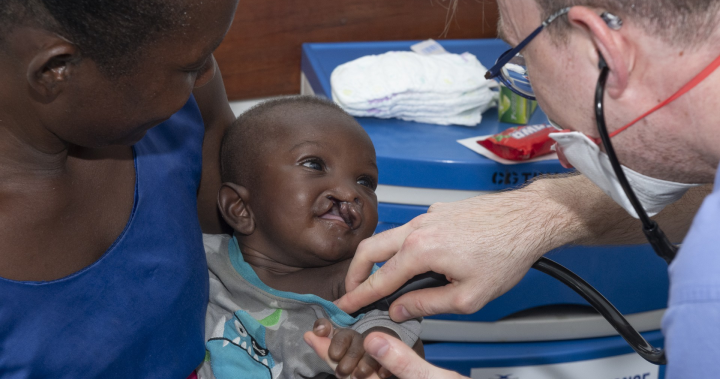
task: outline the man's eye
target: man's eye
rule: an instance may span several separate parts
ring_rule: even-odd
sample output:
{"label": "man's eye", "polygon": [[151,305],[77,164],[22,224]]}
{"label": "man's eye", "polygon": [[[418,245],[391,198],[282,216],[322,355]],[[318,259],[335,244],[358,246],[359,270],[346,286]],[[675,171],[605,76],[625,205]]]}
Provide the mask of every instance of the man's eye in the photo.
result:
{"label": "man's eye", "polygon": [[321,171],[323,168],[321,162],[320,162],[316,160],[309,160],[302,163],[302,166],[315,170]]}

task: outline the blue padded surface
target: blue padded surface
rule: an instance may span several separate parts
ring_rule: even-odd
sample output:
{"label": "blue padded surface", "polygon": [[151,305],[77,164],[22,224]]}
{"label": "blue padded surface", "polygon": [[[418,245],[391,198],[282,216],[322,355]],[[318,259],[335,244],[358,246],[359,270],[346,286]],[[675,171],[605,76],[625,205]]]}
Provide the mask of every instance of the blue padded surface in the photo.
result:
{"label": "blue padded surface", "polygon": [[[563,363],[597,359],[632,353],[633,351],[620,336],[568,341],[559,341],[524,343],[435,343],[425,344],[426,359],[435,365],[458,372],[469,377],[472,368],[491,367],[512,367]],[[657,347],[663,347],[663,338],[659,330],[641,334],[650,343]],[[664,378],[665,366],[660,366],[660,378]]]}

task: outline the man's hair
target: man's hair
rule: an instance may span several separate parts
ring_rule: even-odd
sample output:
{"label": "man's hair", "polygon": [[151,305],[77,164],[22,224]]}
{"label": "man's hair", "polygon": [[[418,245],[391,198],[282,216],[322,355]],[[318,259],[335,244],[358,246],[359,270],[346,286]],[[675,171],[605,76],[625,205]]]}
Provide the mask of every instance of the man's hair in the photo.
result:
{"label": "man's hair", "polygon": [[94,60],[102,72],[109,77],[115,77],[129,73],[137,59],[142,48],[182,22],[186,16],[184,7],[186,2],[179,0],[0,0],[0,44],[4,41],[10,31],[17,25],[28,25],[40,27],[58,34],[78,46],[83,56]]}
{"label": "man's hair", "polygon": [[[633,20],[649,34],[656,35],[673,45],[686,45],[691,46],[701,44],[707,40],[715,30],[720,10],[720,1],[714,0],[563,0],[536,0],[541,12],[543,20],[562,8],[580,5],[605,10],[625,20]],[[559,26],[548,28],[551,33],[562,38],[566,36],[569,25],[565,16],[554,22]]]}
{"label": "man's hair", "polygon": [[332,101],[314,96],[288,96],[260,103],[242,114],[238,118],[226,131],[221,144],[221,178],[223,182],[230,182],[247,186],[256,179],[254,173],[261,157],[268,153],[268,141],[276,136],[276,129],[272,126],[280,124],[286,126],[301,113],[306,114],[309,110],[318,114],[314,117],[322,118],[330,114],[346,119],[351,123],[359,126],[353,117]]}

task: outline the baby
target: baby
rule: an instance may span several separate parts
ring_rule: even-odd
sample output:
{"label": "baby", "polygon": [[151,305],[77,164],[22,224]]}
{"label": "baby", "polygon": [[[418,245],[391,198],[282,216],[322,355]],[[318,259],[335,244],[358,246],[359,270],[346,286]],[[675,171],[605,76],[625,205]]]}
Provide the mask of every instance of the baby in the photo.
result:
{"label": "baby", "polygon": [[[387,312],[373,311],[355,319],[331,303],[345,293],[344,282],[348,267],[360,241],[372,235],[378,222],[376,190],[378,178],[375,152],[371,140],[355,119],[331,102],[314,97],[299,96],[265,102],[244,113],[226,133],[221,150],[223,185],[218,196],[218,202],[223,218],[234,230],[234,236],[205,235],[204,240],[210,275],[210,297],[206,319],[207,359],[198,371],[200,378],[316,378],[353,375],[360,379],[376,372],[381,376],[390,375],[363,351],[362,339],[372,331],[384,331],[401,339],[421,353],[420,324],[416,319],[398,325],[389,319]],[[336,330],[329,350],[339,363],[334,372],[303,340],[303,333],[311,330],[318,319],[329,319]]]}

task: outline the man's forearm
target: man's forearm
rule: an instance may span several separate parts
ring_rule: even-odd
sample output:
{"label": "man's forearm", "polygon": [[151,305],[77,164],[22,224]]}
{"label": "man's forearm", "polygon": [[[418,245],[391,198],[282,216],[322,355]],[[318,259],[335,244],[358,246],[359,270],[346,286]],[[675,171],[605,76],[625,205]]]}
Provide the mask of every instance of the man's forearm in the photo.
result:
{"label": "man's forearm", "polygon": [[[561,229],[554,231],[556,243],[589,245],[610,244],[634,244],[646,242],[639,220],[632,217],[583,175],[571,175],[569,176],[555,176],[536,180],[521,191],[534,191],[549,202],[545,205],[555,214],[565,218],[556,225],[565,225]],[[693,218],[705,197],[712,189],[711,184],[691,189],[682,199],[666,208],[653,218],[673,242],[681,242],[690,227]]]}

